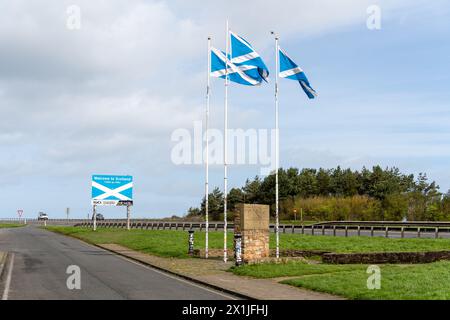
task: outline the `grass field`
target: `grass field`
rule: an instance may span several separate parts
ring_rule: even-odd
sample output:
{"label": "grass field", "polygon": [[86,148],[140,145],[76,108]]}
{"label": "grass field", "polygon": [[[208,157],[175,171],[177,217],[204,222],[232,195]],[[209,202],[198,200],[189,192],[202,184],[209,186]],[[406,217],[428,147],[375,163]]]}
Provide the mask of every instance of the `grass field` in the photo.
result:
{"label": "grass field", "polygon": [[[280,234],[280,241],[281,249],[321,250],[339,253],[364,252],[420,251],[431,251],[448,250],[450,246],[450,239],[388,239],[381,237],[348,237],[314,236],[294,234]],[[186,257],[188,235],[186,231],[164,230],[145,230],[133,229],[129,231],[122,229],[108,229],[100,228],[95,232],[88,228],[72,227],[48,226],[47,229],[76,237],[94,243],[116,243],[137,250],[162,256]],[[220,249],[223,245],[223,232],[209,232],[210,247]],[[205,232],[195,232],[195,248],[199,249],[204,248],[205,238]],[[228,235],[228,245],[232,247],[233,235],[230,231]],[[270,247],[275,248],[275,237],[271,233]]]}
{"label": "grass field", "polygon": [[9,223],[0,223],[0,229],[3,228],[10,228],[23,227],[24,225],[25,224]]}
{"label": "grass field", "polygon": [[428,264],[406,265],[379,265],[381,272],[381,289],[368,290],[367,286],[368,276],[367,269],[360,266],[352,270],[345,270],[343,265],[341,271],[332,273],[315,274],[294,279],[285,280],[284,283],[317,291],[325,292],[343,296],[350,299],[364,299],[401,300],[405,299],[412,300],[423,300],[427,299],[436,300],[450,300],[450,261],[443,261]]}

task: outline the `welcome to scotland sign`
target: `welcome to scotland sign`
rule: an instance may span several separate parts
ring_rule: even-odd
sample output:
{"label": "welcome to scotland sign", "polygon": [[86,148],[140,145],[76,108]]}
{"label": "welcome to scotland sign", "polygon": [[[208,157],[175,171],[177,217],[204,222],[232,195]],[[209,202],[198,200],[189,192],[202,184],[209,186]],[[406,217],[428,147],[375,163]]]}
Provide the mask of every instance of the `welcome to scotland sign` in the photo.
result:
{"label": "welcome to scotland sign", "polygon": [[133,176],[102,175],[92,175],[92,199],[91,201],[92,205],[126,206],[133,205],[133,199],[132,195],[133,187]]}

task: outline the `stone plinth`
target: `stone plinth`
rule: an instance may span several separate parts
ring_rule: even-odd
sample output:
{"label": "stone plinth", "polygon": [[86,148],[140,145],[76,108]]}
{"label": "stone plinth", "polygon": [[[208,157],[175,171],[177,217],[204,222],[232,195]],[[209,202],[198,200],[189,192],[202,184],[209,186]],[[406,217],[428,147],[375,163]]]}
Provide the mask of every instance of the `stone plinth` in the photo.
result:
{"label": "stone plinth", "polygon": [[237,206],[239,210],[235,220],[235,231],[242,233],[242,259],[244,263],[254,263],[269,257],[269,205],[245,204],[241,204]]}

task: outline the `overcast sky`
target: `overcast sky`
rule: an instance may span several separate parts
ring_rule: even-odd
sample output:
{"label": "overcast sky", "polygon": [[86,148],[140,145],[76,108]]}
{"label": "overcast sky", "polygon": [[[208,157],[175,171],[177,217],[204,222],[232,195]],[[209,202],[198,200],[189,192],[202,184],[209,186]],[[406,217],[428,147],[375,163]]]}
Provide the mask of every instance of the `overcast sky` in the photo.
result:
{"label": "overcast sky", "polygon": [[[206,74],[206,37],[211,34],[215,46],[224,49],[225,21],[228,16],[232,30],[249,40],[274,72],[274,48],[270,30],[280,33],[282,46],[305,71],[320,97],[310,102],[295,82],[283,80],[280,90],[281,166],[329,168],[339,165],[356,169],[371,165],[397,166],[405,173],[425,172],[445,190],[450,189],[450,6],[448,1],[403,0],[389,1],[344,0],[340,1],[226,1],[194,1],[106,0],[91,1],[3,0],[0,4],[0,173],[2,208],[0,217],[15,217],[17,209],[24,209],[26,217],[36,217],[39,211],[47,211],[51,217],[65,217],[65,207],[71,207],[71,217],[86,217],[90,210],[90,179],[92,174],[132,174],[135,182],[133,215],[137,217],[159,217],[184,214],[189,207],[198,205],[202,196],[204,173],[201,165],[175,165],[171,160],[171,132],[182,127],[192,131],[194,122],[204,119]],[[272,81],[258,88],[231,86],[229,108],[230,128],[269,129],[273,127],[273,76]],[[211,118],[213,127],[223,130],[223,81],[212,79]],[[260,174],[260,165],[230,167],[230,187],[243,185],[246,178]],[[368,5],[378,4],[382,13],[381,30],[369,30],[366,25]],[[68,15],[67,7],[75,5],[81,9],[81,29],[67,28]],[[212,166],[211,185],[222,187],[222,166]],[[107,217],[123,217],[125,208],[100,208]]]}

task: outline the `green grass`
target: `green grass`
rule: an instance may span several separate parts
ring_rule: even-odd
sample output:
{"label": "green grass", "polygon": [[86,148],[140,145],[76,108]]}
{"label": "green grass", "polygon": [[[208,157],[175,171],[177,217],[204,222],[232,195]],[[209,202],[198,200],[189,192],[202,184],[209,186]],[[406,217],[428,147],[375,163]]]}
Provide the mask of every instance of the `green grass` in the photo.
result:
{"label": "green grass", "polygon": [[[364,252],[422,251],[429,251],[450,250],[450,239],[388,239],[380,237],[347,237],[316,236],[293,234],[280,234],[281,249],[316,250],[321,250],[339,253]],[[140,251],[161,256],[186,257],[188,235],[186,231],[164,230],[145,230],[133,229],[129,231],[122,229],[108,229],[100,228],[95,232],[88,228],[72,227],[48,226],[47,229],[76,237],[92,243],[116,243]],[[209,240],[210,248],[220,249],[223,245],[223,232],[210,232]],[[204,248],[205,238],[205,232],[195,232],[195,249]],[[228,232],[228,246],[232,248],[233,234]],[[271,233],[270,247],[275,248],[275,237]]]}
{"label": "green grass", "polygon": [[[187,254],[188,244],[188,233],[185,231],[165,230],[145,230],[133,229],[129,231],[122,229],[109,229],[99,228],[95,232],[90,229],[85,228],[73,227],[47,226],[46,229],[52,231],[75,237],[91,243],[98,244],[114,243],[139,251],[146,253],[164,257],[173,257],[184,258],[191,257]],[[223,233],[217,232],[211,232],[209,239],[210,248],[222,248],[223,244]],[[205,236],[205,232],[196,232],[194,243],[196,249],[204,248]],[[228,245],[232,248],[232,235],[228,235]]]}
{"label": "green grass", "polygon": [[379,265],[381,272],[381,288],[373,290],[367,289],[367,280],[371,274],[366,273],[368,265],[344,265],[314,264],[298,261],[292,261],[285,263],[269,263],[253,265],[245,265],[238,267],[233,267],[229,270],[237,275],[261,278],[295,277],[280,282],[287,284],[312,290],[342,296],[349,299],[408,300],[421,299],[429,299],[433,300],[442,299],[446,300],[450,299],[450,261],[444,261],[426,264],[402,265]]}
{"label": "green grass", "polygon": [[450,299],[450,261],[442,261],[428,264],[410,265],[380,265],[381,271],[381,288],[373,290],[367,289],[367,281],[370,274],[366,274],[366,269],[344,270],[334,273],[309,275],[301,278],[286,280],[282,282],[288,284],[309,289],[339,295],[351,299],[404,300],[426,300],[424,299],[437,300],[439,299],[446,300]]}
{"label": "green grass", "polygon": [[[426,239],[422,238],[400,239],[395,239],[380,237],[368,237],[364,236],[358,237],[343,237],[299,235],[293,234],[280,234],[280,243],[282,248],[287,249],[317,250],[341,253],[372,252],[390,252],[435,251],[450,250],[450,239]],[[271,247],[274,248],[274,238],[272,233],[271,238]]]}
{"label": "green grass", "polygon": [[0,223],[0,229],[5,228],[12,228],[23,227],[24,225],[25,224],[9,223]]}

